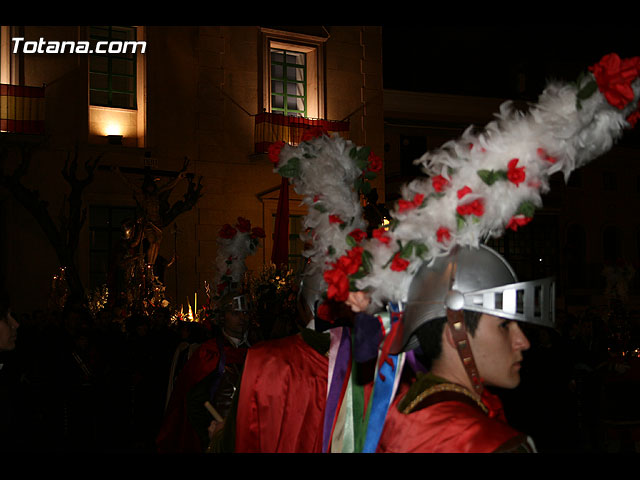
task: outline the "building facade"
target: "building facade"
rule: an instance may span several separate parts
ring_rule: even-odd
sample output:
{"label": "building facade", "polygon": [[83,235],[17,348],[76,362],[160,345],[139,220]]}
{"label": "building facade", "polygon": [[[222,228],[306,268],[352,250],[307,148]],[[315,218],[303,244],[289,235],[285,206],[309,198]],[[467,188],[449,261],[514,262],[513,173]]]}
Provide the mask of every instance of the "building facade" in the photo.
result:
{"label": "building facade", "polygon": [[[79,278],[87,291],[103,285],[109,273],[115,244],[122,234],[122,220],[134,218],[137,206],[133,194],[150,175],[159,187],[168,185],[184,167],[186,176],[160,199],[166,207],[175,205],[200,184],[202,197],[163,227],[158,257],[176,261],[163,271],[167,297],[177,306],[205,293],[204,283],[212,280],[218,232],[224,223],[234,223],[239,215],[265,230],[266,236],[257,253],[246,260],[251,271],[270,262],[273,228],[281,180],[265,153],[269,142],[283,140],[296,143],[296,132],[322,122],[359,145],[367,145],[383,157],[383,136],[381,27],[368,26],[294,27],[239,26],[34,26],[1,26],[0,56],[3,109],[0,139],[4,150],[3,172],[6,178],[14,174],[28,152],[30,161],[19,182],[47,202],[46,210],[64,239],[69,239],[64,226],[78,224],[68,206],[75,192],[81,191],[82,211],[87,212],[73,251]],[[4,233],[0,246],[0,272],[11,287],[16,310],[25,311],[47,307],[53,277],[62,265],[59,255],[30,211],[6,188],[0,188],[0,224]],[[292,263],[301,247],[296,238],[303,209],[293,189],[290,196]],[[77,157],[77,172],[66,168],[76,185],[75,191],[61,172],[74,161]],[[379,178],[375,186],[384,199],[384,178]],[[92,180],[80,186],[90,172]]]}

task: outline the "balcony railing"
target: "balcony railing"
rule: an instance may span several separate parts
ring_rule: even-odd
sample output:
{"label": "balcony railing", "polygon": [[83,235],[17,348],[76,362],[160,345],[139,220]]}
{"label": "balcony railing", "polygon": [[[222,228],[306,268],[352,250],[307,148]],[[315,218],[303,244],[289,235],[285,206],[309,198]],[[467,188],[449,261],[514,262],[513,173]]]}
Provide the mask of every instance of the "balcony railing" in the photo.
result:
{"label": "balcony railing", "polygon": [[294,145],[299,144],[307,133],[311,130],[316,129],[321,129],[330,134],[337,133],[343,137],[348,139],[350,126],[349,121],[337,121],[289,116],[277,113],[264,112],[255,116],[255,153],[266,153],[270,144],[280,141]]}
{"label": "balcony railing", "polygon": [[18,86],[14,85],[0,84],[0,132],[27,134],[43,134],[45,129],[45,98],[44,87]]}

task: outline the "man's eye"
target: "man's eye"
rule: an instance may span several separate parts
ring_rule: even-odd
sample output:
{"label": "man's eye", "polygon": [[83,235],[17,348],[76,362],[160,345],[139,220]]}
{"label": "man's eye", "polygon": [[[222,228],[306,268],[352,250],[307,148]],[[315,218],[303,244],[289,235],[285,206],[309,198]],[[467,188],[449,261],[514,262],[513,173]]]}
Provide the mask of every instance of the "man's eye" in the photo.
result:
{"label": "man's eye", "polygon": [[506,321],[501,322],[499,326],[502,328],[507,329],[510,324],[513,321],[509,320],[504,320]]}

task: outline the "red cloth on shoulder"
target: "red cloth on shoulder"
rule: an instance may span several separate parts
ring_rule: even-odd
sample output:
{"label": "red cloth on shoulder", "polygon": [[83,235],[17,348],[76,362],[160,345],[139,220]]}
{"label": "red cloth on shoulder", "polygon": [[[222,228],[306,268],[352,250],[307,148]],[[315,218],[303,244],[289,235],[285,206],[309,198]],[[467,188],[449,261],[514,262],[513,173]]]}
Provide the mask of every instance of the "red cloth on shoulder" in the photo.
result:
{"label": "red cloth on shoulder", "polygon": [[[218,367],[221,356],[217,338],[212,338],[203,343],[193,354],[185,364],[178,377],[174,386],[160,430],[156,438],[157,453],[199,453],[203,452],[201,442],[195,430],[191,425],[187,416],[187,392]],[[242,363],[246,355],[247,348],[236,348],[223,339],[223,345],[225,357],[225,364]]]}
{"label": "red cloth on shoulder", "polygon": [[489,453],[495,451],[507,442],[522,435],[497,417],[492,419],[478,407],[459,401],[442,401],[408,414],[401,413],[396,407],[404,395],[399,394],[390,408],[377,450],[378,453]]}
{"label": "red cloth on shoulder", "polygon": [[320,354],[305,342],[300,334],[264,342],[250,349],[247,355],[239,394],[236,421],[236,435],[235,452],[294,453],[318,453],[322,451],[322,433],[327,390],[328,358]]}

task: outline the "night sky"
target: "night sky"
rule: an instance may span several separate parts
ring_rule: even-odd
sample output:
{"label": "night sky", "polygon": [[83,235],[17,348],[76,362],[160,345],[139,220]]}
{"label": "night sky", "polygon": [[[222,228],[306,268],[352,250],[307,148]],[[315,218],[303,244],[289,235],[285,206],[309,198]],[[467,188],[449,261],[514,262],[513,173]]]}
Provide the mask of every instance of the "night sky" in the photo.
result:
{"label": "night sky", "polygon": [[[475,26],[454,24],[450,25],[424,26],[395,24],[383,25],[383,48],[384,88],[392,89],[506,98],[536,99],[548,79],[574,80],[579,73],[608,53],[615,52],[622,57],[640,56],[640,28],[637,22],[626,25],[581,25],[551,24],[493,25]],[[523,73],[527,79],[524,88],[518,88],[518,76]]]}

